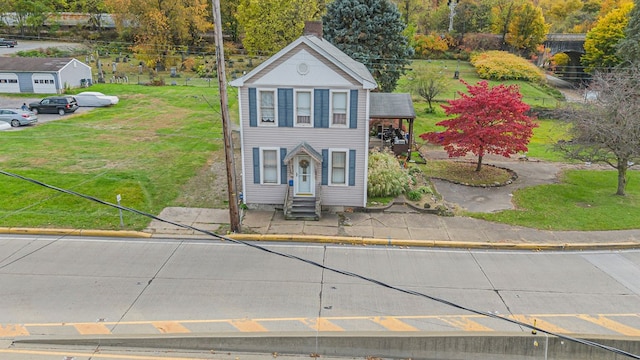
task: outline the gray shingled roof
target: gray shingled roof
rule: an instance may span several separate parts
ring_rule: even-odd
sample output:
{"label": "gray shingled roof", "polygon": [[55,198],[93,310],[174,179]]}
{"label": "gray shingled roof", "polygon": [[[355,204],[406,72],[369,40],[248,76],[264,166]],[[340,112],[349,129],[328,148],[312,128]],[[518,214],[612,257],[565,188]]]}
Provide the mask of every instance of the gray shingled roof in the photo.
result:
{"label": "gray shingled roof", "polygon": [[322,155],[316,151],[313,147],[306,142],[302,142],[288,153],[282,161],[286,163],[290,161],[293,157],[297,155],[301,152],[304,152],[313,158],[318,162],[322,162]]}
{"label": "gray shingled roof", "polygon": [[0,57],[0,71],[25,72],[41,71],[50,72],[56,72],[60,70],[74,59],[70,58],[36,58],[18,57]]}
{"label": "gray shingled roof", "polygon": [[370,98],[369,117],[376,119],[415,119],[416,116],[412,101],[410,94],[402,93],[371,93]]}

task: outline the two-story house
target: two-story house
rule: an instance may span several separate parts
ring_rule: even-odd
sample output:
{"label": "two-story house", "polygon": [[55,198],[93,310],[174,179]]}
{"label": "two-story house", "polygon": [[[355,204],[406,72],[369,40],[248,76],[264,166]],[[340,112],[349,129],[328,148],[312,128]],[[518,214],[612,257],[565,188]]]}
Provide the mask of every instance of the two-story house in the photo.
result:
{"label": "two-story house", "polygon": [[286,219],[319,219],[321,207],[365,207],[367,199],[367,176],[370,91],[378,87],[367,67],[348,56],[321,36],[321,23],[310,23],[303,35],[247,74],[231,82],[231,86],[238,87],[242,164],[242,187],[243,203],[252,208],[268,205],[283,206]]}

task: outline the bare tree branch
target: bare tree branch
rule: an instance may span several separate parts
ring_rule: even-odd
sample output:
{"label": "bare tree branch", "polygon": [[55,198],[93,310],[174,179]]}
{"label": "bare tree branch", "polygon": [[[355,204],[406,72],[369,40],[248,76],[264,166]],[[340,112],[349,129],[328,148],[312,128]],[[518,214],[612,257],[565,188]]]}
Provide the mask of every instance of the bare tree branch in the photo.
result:
{"label": "bare tree branch", "polygon": [[585,104],[574,105],[567,105],[558,109],[556,115],[561,119],[568,121],[571,125],[570,131],[571,141],[562,140],[557,143],[556,149],[563,151],[568,158],[597,163],[605,163],[618,170],[618,188],[616,194],[625,196],[626,180],[626,173],[628,169],[640,160],[640,68],[635,67],[630,68],[618,68],[608,72],[595,73],[590,89],[597,95],[596,99]]}

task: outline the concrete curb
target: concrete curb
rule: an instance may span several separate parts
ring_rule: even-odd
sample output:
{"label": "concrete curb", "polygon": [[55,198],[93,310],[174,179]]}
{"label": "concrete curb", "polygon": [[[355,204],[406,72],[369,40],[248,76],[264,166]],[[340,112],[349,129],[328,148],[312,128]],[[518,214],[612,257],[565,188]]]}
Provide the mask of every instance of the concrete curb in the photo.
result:
{"label": "concrete curb", "polygon": [[[44,344],[86,346],[107,346],[133,348],[156,348],[220,352],[225,351],[282,354],[312,354],[335,357],[379,358],[417,358],[421,359],[466,358],[489,360],[512,358],[527,359],[556,358],[569,360],[576,359],[619,359],[618,355],[612,352],[606,352],[601,349],[570,342],[553,336],[535,335],[526,333],[484,332],[453,332],[449,333],[435,332],[402,332],[390,334],[386,333],[361,332],[304,334],[287,332],[278,333],[258,333],[159,335],[144,336],[136,335],[85,337],[72,336],[60,337],[35,336],[27,338],[15,338],[13,344]],[[633,353],[640,351],[640,337],[635,337],[586,335],[585,339]]]}
{"label": "concrete curb", "polygon": [[101,230],[79,229],[40,228],[18,228],[20,227],[12,228],[0,227],[0,234],[43,235],[75,236],[115,237],[125,237],[146,238],[150,238],[152,235],[148,233],[135,231],[121,230],[123,231],[113,230]]}
{"label": "concrete curb", "polygon": [[[423,247],[428,248],[479,249],[509,250],[550,251],[601,250],[611,250],[640,249],[640,242],[587,243],[518,243],[505,241],[501,242],[467,242],[459,241],[387,239],[358,237],[281,234],[231,234],[225,236],[232,239],[242,241],[271,242],[285,242],[354,245],[365,246]],[[148,238],[166,238],[185,237],[184,235],[176,234],[155,234],[137,231],[119,230],[64,229],[58,228],[14,228],[0,227],[0,234],[72,236]],[[186,237],[202,239],[211,237],[203,235],[191,235]]]}
{"label": "concrete curb", "polygon": [[503,242],[490,243],[480,242],[444,241],[440,240],[413,240],[387,239],[356,237],[322,236],[309,235],[241,234],[232,234],[227,236],[235,240],[248,241],[315,243],[347,244],[364,246],[369,245],[407,247],[457,248],[462,249],[491,249],[514,250],[530,250],[534,251],[551,250],[597,250],[636,249],[640,248],[640,242],[591,243],[565,243],[561,244],[551,243],[525,243]]}

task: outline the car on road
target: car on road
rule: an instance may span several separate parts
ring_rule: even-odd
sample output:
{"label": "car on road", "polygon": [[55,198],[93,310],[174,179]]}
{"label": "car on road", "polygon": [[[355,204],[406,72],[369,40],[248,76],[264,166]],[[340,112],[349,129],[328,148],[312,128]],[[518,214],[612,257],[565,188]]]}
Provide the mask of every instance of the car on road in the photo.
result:
{"label": "car on road", "polygon": [[0,38],[0,46],[6,46],[12,48],[16,46],[18,44],[16,40],[12,40],[8,39]]}
{"label": "car on road", "polygon": [[36,115],[32,112],[19,109],[0,109],[0,120],[9,123],[13,127],[17,127],[22,125],[26,125],[35,124],[38,119]]}
{"label": "car on road", "polygon": [[115,105],[119,102],[119,98],[116,96],[105,95],[105,94],[98,92],[87,91],[76,94],[74,97],[77,100],[78,106],[85,107],[99,107]]}
{"label": "car on road", "polygon": [[78,104],[76,99],[72,96],[57,96],[53,97],[48,97],[43,99],[39,102],[29,103],[29,109],[36,114],[41,113],[50,113],[62,115],[66,113],[71,113],[75,112],[78,108]]}

